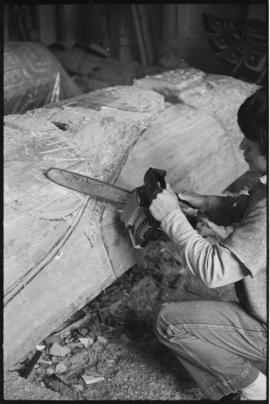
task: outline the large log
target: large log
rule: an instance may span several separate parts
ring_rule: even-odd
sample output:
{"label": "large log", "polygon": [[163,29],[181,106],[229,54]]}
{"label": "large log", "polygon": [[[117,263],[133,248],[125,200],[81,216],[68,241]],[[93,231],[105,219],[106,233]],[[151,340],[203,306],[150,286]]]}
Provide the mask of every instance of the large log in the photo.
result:
{"label": "large log", "polygon": [[[142,175],[148,167],[157,165],[168,171],[168,179],[176,190],[188,190],[205,193],[220,193],[247,170],[248,166],[244,161],[239,146],[243,136],[237,124],[237,111],[241,103],[259,87],[254,84],[249,84],[229,76],[206,74],[198,69],[190,68],[183,68],[152,76],[147,76],[134,82],[135,87],[156,91],[177,105],[167,108],[145,133],[132,150],[118,180],[118,185],[127,186],[125,179],[132,178],[132,172]],[[129,184],[134,188],[134,182],[129,180]]]}
{"label": "large log", "polygon": [[[123,185],[130,189],[141,184],[144,172],[150,165],[168,170],[168,178],[174,187],[206,191],[220,191],[246,169],[234,153],[234,143],[231,139],[236,133],[226,132],[222,126],[214,117],[199,109],[185,105],[172,106],[164,103],[163,97],[157,93],[132,86],[105,89],[19,115],[7,115],[4,122],[5,149],[4,248],[4,361],[7,368],[11,367],[73,314],[96,296],[136,262],[136,255],[119,218],[119,213],[110,205],[58,186],[47,180],[43,174],[44,170],[52,166],[63,167]],[[234,104],[233,116],[244,96],[244,91]],[[254,90],[252,85],[245,84],[245,97]]]}
{"label": "large log", "polygon": [[139,140],[131,151],[118,179],[117,184],[122,187],[134,188],[136,179],[133,175],[134,171],[141,178],[149,166],[161,168],[167,171],[167,179],[175,190],[180,192],[186,190],[202,193],[221,193],[239,176],[247,170],[247,166],[243,159],[238,158],[234,150],[234,144],[232,140],[232,134],[228,132],[210,115],[201,110],[195,109],[187,105],[179,104],[166,108],[158,118],[145,132],[143,137]]}
{"label": "large log", "polygon": [[[107,252],[100,226],[105,204],[57,186],[46,179],[42,172],[51,166],[56,166],[70,169],[113,182],[117,176],[131,146],[154,118],[164,107],[163,98],[158,94],[143,90],[117,87],[100,92],[66,104],[30,111],[24,115],[8,115],[5,119],[5,226],[4,344],[5,361],[8,366],[17,361],[46,336],[110,284],[120,275],[119,270],[117,275]],[[134,263],[133,252],[125,236],[116,248],[123,259],[122,273]],[[120,104],[125,110],[117,109]]]}
{"label": "large log", "polygon": [[82,92],[79,88],[68,75],[58,61],[46,47],[38,43],[28,42],[5,42],[4,47],[4,113],[9,114],[22,113],[34,108],[37,108],[49,103],[68,98],[80,95]]}

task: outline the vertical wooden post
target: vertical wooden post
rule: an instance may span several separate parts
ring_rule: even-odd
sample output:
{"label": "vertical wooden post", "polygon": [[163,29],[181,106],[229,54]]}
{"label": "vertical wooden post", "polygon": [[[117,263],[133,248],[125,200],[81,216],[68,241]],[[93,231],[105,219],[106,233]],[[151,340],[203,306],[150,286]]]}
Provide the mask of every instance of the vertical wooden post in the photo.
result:
{"label": "vertical wooden post", "polygon": [[41,41],[45,46],[49,45],[53,43],[59,39],[57,36],[57,27],[59,23],[55,21],[57,20],[56,19],[55,8],[58,6],[52,5],[39,4],[38,7],[38,11],[37,9],[39,24],[38,22],[39,28],[39,36]]}
{"label": "vertical wooden post", "polygon": [[77,40],[78,38],[78,32],[80,28],[79,19],[80,11],[79,6],[81,5],[77,4],[63,4],[60,9],[61,23],[60,22],[61,28],[61,40],[66,41],[70,41]]}
{"label": "vertical wooden post", "polygon": [[9,27],[8,22],[9,24],[9,18],[8,5],[4,5],[4,41],[9,41]]}
{"label": "vertical wooden post", "polygon": [[175,50],[178,46],[178,38],[176,37],[177,33],[178,27],[176,27],[176,21],[177,5],[173,4],[165,4],[164,6],[163,21],[163,26],[162,49],[162,54],[167,56],[175,55]]}
{"label": "vertical wooden post", "polygon": [[141,60],[143,66],[146,66],[147,64],[147,58],[144,46],[142,34],[139,22],[138,14],[137,13],[136,6],[133,4],[131,4],[131,7],[133,18],[136,34],[138,42]]}
{"label": "vertical wooden post", "polygon": [[119,31],[120,39],[120,44],[119,57],[120,61],[127,61],[131,59],[130,54],[130,39],[128,35],[127,28],[127,18],[130,17],[127,12],[129,9],[125,7],[121,7],[121,17],[119,22],[120,28],[120,33]]}
{"label": "vertical wooden post", "polygon": [[119,7],[114,7],[116,6],[112,5],[110,7],[110,16],[111,20],[110,31],[110,52],[111,56],[120,59],[120,31],[121,27],[122,11],[123,5],[119,5]]}
{"label": "vertical wooden post", "polygon": [[149,22],[147,12],[146,5],[138,4],[137,7],[139,19],[141,23],[141,29],[144,43],[146,51],[148,62],[149,64],[153,64],[153,53],[152,42],[150,37],[149,28]]}

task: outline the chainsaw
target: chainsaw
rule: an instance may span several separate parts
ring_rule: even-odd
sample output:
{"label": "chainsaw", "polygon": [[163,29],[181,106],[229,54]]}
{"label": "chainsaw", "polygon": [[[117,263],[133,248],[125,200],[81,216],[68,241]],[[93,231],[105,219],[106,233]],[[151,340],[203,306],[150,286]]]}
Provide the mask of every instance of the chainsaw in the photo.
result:
{"label": "chainsaw", "polygon": [[[152,201],[162,189],[166,188],[165,176],[167,171],[150,167],[144,175],[144,185],[137,187],[133,191],[129,191],[114,185],[87,176],[63,169],[51,167],[45,172],[45,176],[52,181],[57,184],[65,187],[97,198],[111,203],[120,207],[122,211],[121,215],[121,219],[124,223],[129,235],[134,248],[144,248],[150,240],[155,240],[160,233],[159,222],[154,219],[149,210]],[[182,201],[186,205],[192,206],[188,202]]]}

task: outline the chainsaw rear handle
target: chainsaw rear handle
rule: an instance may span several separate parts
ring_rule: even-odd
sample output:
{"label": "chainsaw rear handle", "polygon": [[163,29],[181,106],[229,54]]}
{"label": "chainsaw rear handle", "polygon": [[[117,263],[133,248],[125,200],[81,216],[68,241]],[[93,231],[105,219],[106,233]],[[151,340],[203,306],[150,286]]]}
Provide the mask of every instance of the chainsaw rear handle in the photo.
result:
{"label": "chainsaw rear handle", "polygon": [[[158,169],[150,167],[147,171],[144,176],[144,183],[146,184],[140,187],[136,188],[140,206],[149,207],[154,199],[155,199],[158,193],[162,191],[162,189],[166,189],[165,175],[168,173],[164,170]],[[177,193],[175,193],[180,203],[180,207],[189,207],[193,209],[197,209],[187,201],[180,198]]]}
{"label": "chainsaw rear handle", "polygon": [[[149,168],[145,174],[144,179],[145,187],[145,191],[146,205],[148,208],[151,204],[153,199],[155,199],[158,193],[162,191],[162,189],[166,189],[165,175],[166,177],[167,172],[164,170],[153,168]],[[191,208],[195,209],[194,206],[187,201],[184,200],[180,198],[176,192],[175,196],[176,195],[178,199],[182,206],[187,207],[187,206]]]}
{"label": "chainsaw rear handle", "polygon": [[147,171],[144,176],[144,185],[138,188],[138,192],[141,206],[148,207],[151,205],[153,199],[155,199],[158,193],[162,191],[162,189],[166,189],[165,175],[166,177],[166,171],[164,170],[154,168],[150,167]]}

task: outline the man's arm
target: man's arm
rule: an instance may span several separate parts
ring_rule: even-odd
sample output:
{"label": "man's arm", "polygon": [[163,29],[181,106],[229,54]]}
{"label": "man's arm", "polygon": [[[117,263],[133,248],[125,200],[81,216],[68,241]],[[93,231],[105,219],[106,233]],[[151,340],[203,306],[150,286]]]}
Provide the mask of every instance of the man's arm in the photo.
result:
{"label": "man's arm", "polygon": [[225,196],[208,196],[207,199],[208,199],[207,206],[205,210],[205,214],[209,217],[208,218],[218,225],[227,226],[237,222],[241,221],[247,207],[249,195],[241,195],[237,197]]}
{"label": "man's arm", "polygon": [[225,246],[217,245],[213,245],[199,235],[197,231],[193,229],[180,209],[175,209],[166,215],[161,224],[162,228],[177,245],[184,265],[209,288],[214,288],[224,286],[238,281],[249,275],[249,271]]}
{"label": "man's arm", "polygon": [[241,195],[237,197],[227,196],[212,196],[202,195],[190,192],[188,193],[178,193],[178,197],[184,202],[186,201],[195,208],[194,209],[185,207],[186,206],[180,203],[183,212],[187,215],[196,215],[198,212],[206,214],[210,220],[219,225],[227,226],[240,221],[243,217],[244,213],[246,209],[249,197],[248,195]]}

